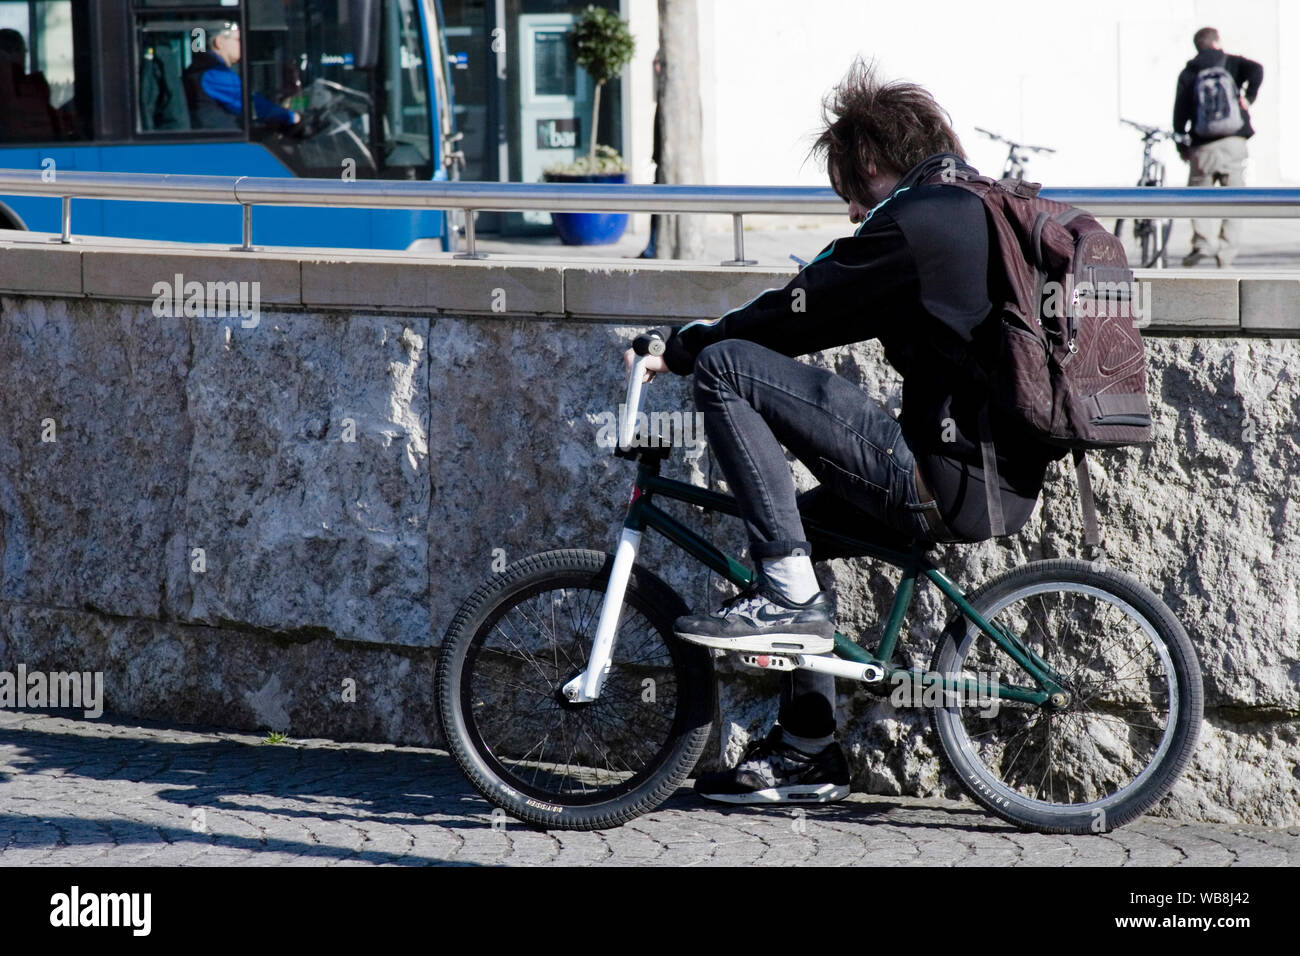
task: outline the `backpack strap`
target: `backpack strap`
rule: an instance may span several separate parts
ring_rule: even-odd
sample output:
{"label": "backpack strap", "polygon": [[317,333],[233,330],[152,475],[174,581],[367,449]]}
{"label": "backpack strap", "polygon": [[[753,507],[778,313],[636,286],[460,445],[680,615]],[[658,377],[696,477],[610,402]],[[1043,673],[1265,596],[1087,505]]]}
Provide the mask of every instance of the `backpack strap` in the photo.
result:
{"label": "backpack strap", "polygon": [[[983,460],[985,489],[991,536],[1001,537],[1006,534],[1005,519],[1000,496],[1000,482],[988,411],[989,406],[987,399],[979,411],[980,446]],[[1076,448],[1072,452],[1084,525],[1084,541],[1094,555],[1102,553],[1099,524],[1085,450]]]}
{"label": "backpack strap", "polygon": [[984,479],[989,520],[991,534],[996,538],[1006,535],[1005,521],[1000,494],[1000,483],[989,417],[989,403],[987,397],[980,409],[979,420],[980,440],[984,471]]}
{"label": "backpack strap", "polygon": [[1040,275],[1044,267],[1041,240],[1043,229],[1052,216],[1045,212],[1039,212],[1034,220],[1031,231],[1031,244],[1030,248],[1033,258],[1030,263]]}
{"label": "backpack strap", "polygon": [[1071,207],[1051,217],[1056,222],[1063,226],[1067,226],[1071,221],[1087,212],[1079,207]]}
{"label": "backpack strap", "polygon": [[1045,268],[1042,246],[1042,232],[1047,223],[1053,221],[1065,227],[1077,217],[1085,213],[1083,209],[1076,207],[1072,207],[1055,214],[1044,212],[1038,213],[1033,223],[1031,231],[1031,249],[1034,259],[1031,264],[1040,271]]}
{"label": "backpack strap", "polygon": [[1084,450],[1076,448],[1072,452],[1084,522],[1085,542],[1090,549],[1100,551],[1100,536],[1094,498]]}

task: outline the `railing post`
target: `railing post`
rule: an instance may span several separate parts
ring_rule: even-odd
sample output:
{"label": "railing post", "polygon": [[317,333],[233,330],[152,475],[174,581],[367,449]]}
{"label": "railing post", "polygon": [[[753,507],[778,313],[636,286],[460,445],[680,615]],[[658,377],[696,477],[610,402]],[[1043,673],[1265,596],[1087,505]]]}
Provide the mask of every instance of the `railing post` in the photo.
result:
{"label": "railing post", "polygon": [[251,204],[240,202],[242,225],[241,229],[242,237],[241,245],[230,247],[230,251],[249,252],[254,250],[252,242]]}
{"label": "railing post", "polygon": [[461,259],[483,259],[489,256],[485,253],[476,252],[476,244],[474,220],[474,209],[465,209],[466,229],[466,252],[455,254],[454,258]]}
{"label": "railing post", "polygon": [[755,265],[757,260],[749,260],[744,258],[743,225],[743,213],[733,213],[734,260],[722,261],[722,266],[736,266]]}
{"label": "railing post", "polygon": [[68,244],[72,242],[71,233],[71,196],[62,196],[62,203],[61,215],[62,223],[62,229],[60,242],[64,244]]}

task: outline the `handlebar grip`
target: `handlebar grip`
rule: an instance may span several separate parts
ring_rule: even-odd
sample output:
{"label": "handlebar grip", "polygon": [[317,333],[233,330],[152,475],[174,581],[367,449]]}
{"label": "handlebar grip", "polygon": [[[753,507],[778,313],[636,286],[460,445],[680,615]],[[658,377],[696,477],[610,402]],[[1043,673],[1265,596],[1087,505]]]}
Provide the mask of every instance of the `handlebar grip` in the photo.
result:
{"label": "handlebar grip", "polygon": [[637,336],[632,343],[632,348],[635,354],[642,356],[648,355],[657,356],[664,355],[666,344],[661,334],[656,331],[652,331]]}

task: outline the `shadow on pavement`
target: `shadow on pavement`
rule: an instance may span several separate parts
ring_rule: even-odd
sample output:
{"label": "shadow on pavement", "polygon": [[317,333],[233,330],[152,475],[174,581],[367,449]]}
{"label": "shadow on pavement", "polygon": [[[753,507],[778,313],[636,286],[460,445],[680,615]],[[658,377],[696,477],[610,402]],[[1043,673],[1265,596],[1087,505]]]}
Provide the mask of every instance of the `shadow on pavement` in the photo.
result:
{"label": "shadow on pavement", "polygon": [[[228,815],[251,826],[257,817],[331,824],[393,826],[435,838],[435,831],[482,830],[491,826],[491,805],[474,791],[447,754],[430,750],[400,749],[370,750],[357,746],[274,745],[240,740],[165,740],[151,735],[155,729],[192,737],[204,730],[133,721],[130,725],[60,720],[49,729],[0,728],[0,744],[14,749],[10,764],[21,773],[67,776],[70,792],[82,781],[126,781],[152,787],[150,796],[177,807],[176,824],[132,821],[130,809],[153,801],[134,797],[124,800],[120,816],[58,816],[14,815],[0,812],[0,831],[30,829],[33,816],[64,833],[76,833],[69,845],[104,843],[194,843],[239,850],[354,859],[361,862],[441,863],[439,856],[366,850],[269,836],[195,832],[187,825],[196,810]],[[972,807],[914,807],[887,799],[871,798],[830,805],[805,807],[810,821],[1002,833],[1014,829]],[[706,800],[684,787],[654,813],[704,811],[725,816],[769,815],[778,808],[731,806]],[[13,783],[17,774],[0,774],[0,782]],[[512,818],[511,827],[527,827]]]}

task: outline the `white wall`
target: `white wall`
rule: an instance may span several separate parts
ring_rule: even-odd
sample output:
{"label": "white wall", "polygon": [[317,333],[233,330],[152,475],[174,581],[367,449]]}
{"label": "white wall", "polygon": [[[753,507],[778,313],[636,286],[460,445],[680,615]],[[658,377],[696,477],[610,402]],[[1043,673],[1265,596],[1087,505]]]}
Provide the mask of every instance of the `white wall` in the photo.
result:
{"label": "white wall", "polygon": [[[1176,74],[1195,52],[1190,38],[1199,26],[1216,26],[1227,49],[1260,61],[1266,69],[1261,95],[1252,113],[1257,135],[1251,140],[1250,184],[1300,183],[1300,130],[1283,128],[1283,117],[1300,114],[1300,67],[1284,68],[1300,54],[1300,1],[1285,0],[1093,0],[1089,5],[1031,0],[996,0],[980,5],[964,0],[927,0],[926,4],[851,0],[700,0],[706,172],[709,183],[825,185],[824,170],[804,158],[819,128],[819,103],[857,54],[876,59],[886,76],[921,82],[949,111],[972,162],[984,172],[999,173],[1006,150],[973,131],[978,124],[1014,138],[1058,148],[1058,155],[1032,159],[1029,176],[1052,185],[1122,185],[1137,180],[1141,151],[1138,135],[1117,122],[1121,115],[1149,125],[1170,125]],[[1170,148],[1166,156],[1172,183],[1185,182],[1186,168]]]}
{"label": "white wall", "polygon": [[[623,75],[624,157],[631,167],[630,183],[650,183],[654,182],[654,166],[652,162],[654,110],[654,84],[653,61],[658,45],[658,21],[657,0],[620,0],[620,15],[627,21],[635,42],[634,56]],[[648,234],[649,215],[632,215],[629,228],[634,232]]]}

